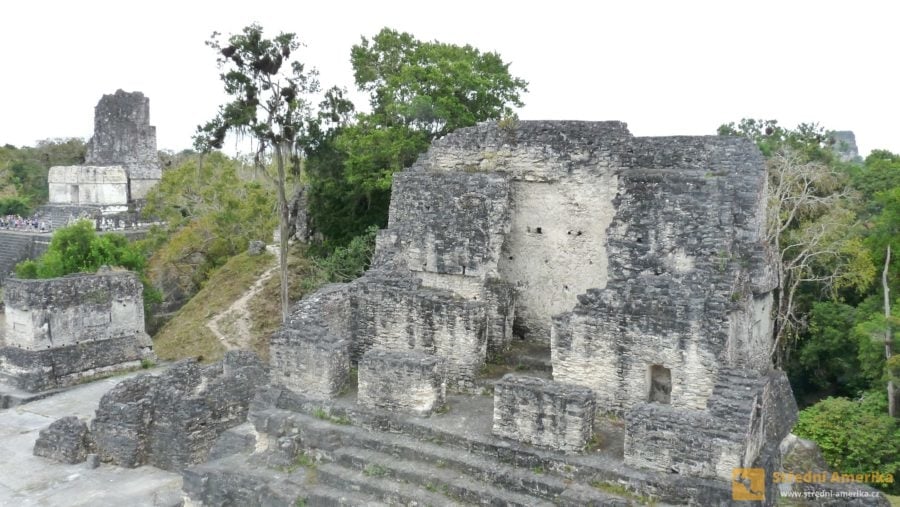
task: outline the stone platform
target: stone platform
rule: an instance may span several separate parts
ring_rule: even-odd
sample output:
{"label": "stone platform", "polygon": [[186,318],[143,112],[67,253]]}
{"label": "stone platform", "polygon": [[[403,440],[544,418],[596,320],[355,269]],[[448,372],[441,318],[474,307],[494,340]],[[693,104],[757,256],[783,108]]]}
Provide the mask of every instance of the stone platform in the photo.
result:
{"label": "stone platform", "polygon": [[730,485],[718,481],[638,470],[624,465],[622,444],[624,421],[599,417],[594,425],[600,444],[579,455],[544,450],[491,435],[494,405],[491,395],[447,395],[447,411],[426,419],[359,406],[355,389],[331,401],[314,400],[276,386],[260,389],[251,405],[248,425],[225,433],[212,453],[221,457],[184,471],[184,492],[192,503],[206,505],[294,505],[301,499],[308,505],[562,505],[641,505],[663,498],[678,505],[702,497],[715,504],[727,504],[731,497]]}
{"label": "stone platform", "polygon": [[85,464],[65,465],[33,455],[32,449],[40,431],[60,417],[72,415],[86,421],[92,417],[101,397],[121,381],[134,375],[124,375],[74,387],[39,400],[0,411],[0,485],[0,505],[24,507],[50,506],[91,507],[99,506],[172,507],[181,504],[181,479],[179,475],[148,466],[130,469],[101,464],[99,468],[91,469]]}

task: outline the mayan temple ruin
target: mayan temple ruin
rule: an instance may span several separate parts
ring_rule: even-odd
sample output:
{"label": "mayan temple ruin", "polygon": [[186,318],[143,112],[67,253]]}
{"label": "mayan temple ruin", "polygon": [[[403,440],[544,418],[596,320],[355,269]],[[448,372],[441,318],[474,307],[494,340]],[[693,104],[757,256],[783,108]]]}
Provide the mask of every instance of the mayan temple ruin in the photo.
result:
{"label": "mayan temple ruin", "polygon": [[113,94],[104,95],[95,107],[94,133],[88,143],[84,165],[51,167],[48,178],[49,188],[49,205],[45,208],[53,218],[54,225],[64,225],[67,216],[107,216],[119,214],[128,210],[128,206],[144,199],[150,189],[161,179],[162,171],[157,151],[156,128],[150,125],[149,110],[149,99],[140,92],[126,92],[118,90]]}
{"label": "mayan temple ruin", "polygon": [[[256,443],[239,453],[186,470],[184,489],[193,502],[263,505],[267,496],[300,495],[311,505],[360,505],[373,500],[394,504],[459,502],[504,505],[626,505],[636,500],[699,505],[730,504],[734,468],[779,468],[779,445],[795,423],[797,408],[785,374],[770,367],[772,290],[776,287],[771,255],[763,241],[766,175],[761,154],[748,139],[721,137],[636,138],[619,122],[525,122],[501,127],[494,123],[463,129],[435,142],[413,167],[394,176],[389,226],[379,233],[373,266],[360,280],[325,287],[297,304],[288,324],[271,339],[271,386],[259,391],[249,410]],[[316,486],[292,477],[264,478],[253,471],[253,463],[294,461],[319,460]],[[496,379],[484,374],[525,348],[532,360],[518,357],[514,371]],[[774,502],[774,485],[746,482],[749,491]]]}
{"label": "mayan temple ruin", "polygon": [[[126,379],[102,397],[91,423],[65,416],[40,432],[33,454],[66,463],[107,463],[128,469],[147,464],[178,474],[177,495],[160,505],[213,506],[508,505],[513,506],[774,505],[784,487],[764,478],[797,462],[782,459],[804,444],[791,434],[798,408],[785,374],[771,367],[774,260],[763,234],[767,180],[762,155],[750,140],[734,137],[633,137],[621,122],[502,122],[461,129],[435,142],[412,167],[394,176],[389,226],[378,234],[372,267],[358,280],[324,287],[297,302],[287,323],[271,337],[269,365],[262,365],[252,353],[231,351],[222,362],[203,367],[188,359],[159,374]],[[851,501],[829,505],[888,505],[881,500],[868,504]],[[815,485],[837,491],[850,485]]]}

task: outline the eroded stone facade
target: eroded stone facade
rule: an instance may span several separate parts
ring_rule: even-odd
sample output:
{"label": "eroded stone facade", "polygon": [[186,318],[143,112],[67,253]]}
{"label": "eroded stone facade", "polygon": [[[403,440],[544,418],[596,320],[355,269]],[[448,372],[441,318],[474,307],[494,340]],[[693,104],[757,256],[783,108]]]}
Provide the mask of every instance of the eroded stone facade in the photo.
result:
{"label": "eroded stone facade", "polygon": [[[624,460],[629,466],[711,480],[729,480],[732,466],[777,467],[777,446],[796,418],[796,405],[783,374],[770,372],[772,290],[776,287],[772,255],[764,241],[766,178],[762,156],[749,139],[711,136],[634,138],[621,122],[524,122],[505,128],[492,123],[460,130],[435,142],[413,167],[395,175],[388,229],[379,232],[373,268],[358,281],[329,287],[300,303],[286,326],[313,341],[323,335],[349,342],[351,364],[373,349],[440,356],[447,363],[449,389],[471,392],[477,372],[491,355],[500,355],[514,338],[546,345],[551,355],[553,380],[529,384],[504,380],[495,387],[495,434],[569,452],[582,448],[592,434],[585,407],[579,424],[564,425],[569,393],[584,406],[627,419]],[[272,341],[273,380],[292,371],[290,343]],[[284,383],[287,388],[306,394],[302,385]]]}
{"label": "eroded stone facade", "polygon": [[0,378],[18,388],[33,392],[71,385],[91,376],[139,366],[142,360],[153,358],[151,338],[144,331],[142,284],[133,272],[104,270],[96,274],[77,274],[59,278],[41,280],[7,279],[4,286],[5,320],[5,335],[0,354]]}

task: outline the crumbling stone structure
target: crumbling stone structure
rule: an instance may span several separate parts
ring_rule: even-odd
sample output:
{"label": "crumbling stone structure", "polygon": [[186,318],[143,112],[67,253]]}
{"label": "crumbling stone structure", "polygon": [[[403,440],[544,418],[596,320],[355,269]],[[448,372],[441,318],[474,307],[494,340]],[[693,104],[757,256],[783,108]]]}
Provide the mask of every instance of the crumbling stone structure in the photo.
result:
{"label": "crumbling stone structure", "polygon": [[255,390],[268,380],[268,370],[254,353],[246,351],[228,351],[222,361],[203,367],[192,361],[181,361],[157,376],[147,374],[122,381],[102,397],[89,431],[86,424],[73,417],[66,417],[55,422],[42,432],[34,448],[34,454],[69,463],[77,463],[85,460],[89,452],[96,452],[100,460],[124,467],[133,468],[147,464],[171,471],[180,471],[185,467],[205,460],[217,437],[225,431],[245,421],[250,401]]}
{"label": "crumbling stone structure", "polygon": [[0,379],[19,389],[34,392],[72,385],[92,376],[140,366],[142,360],[154,358],[150,337],[144,331],[142,284],[133,272],[106,270],[93,274],[78,274],[44,280],[6,279],[4,287],[5,319],[5,336],[0,348]]}
{"label": "crumbling stone structure", "polygon": [[586,387],[550,381],[539,378],[508,374],[494,386],[494,405],[492,431],[494,435],[560,451],[571,453],[584,451],[591,438],[595,415],[595,401],[592,391]]}
{"label": "crumbling stone structure", "polygon": [[[308,343],[341,343],[353,364],[375,349],[393,351],[392,361],[380,362],[381,376],[401,378],[404,353],[411,360],[424,352],[446,361],[448,387],[455,392],[471,392],[477,372],[490,356],[501,354],[515,338],[546,344],[552,359],[553,380],[507,378],[495,386],[494,435],[567,452],[582,450],[591,436],[594,411],[626,417],[624,463],[629,466],[692,477],[729,480],[734,467],[777,467],[777,444],[788,434],[796,416],[796,405],[783,373],[770,371],[772,289],[776,286],[772,257],[763,239],[766,176],[760,151],[747,139],[720,137],[634,138],[620,122],[525,122],[504,128],[492,123],[461,130],[435,142],[411,169],[395,175],[388,228],[379,233],[372,269],[358,281],[329,287],[301,302],[272,345],[273,380],[301,394],[330,398],[337,390],[307,389],[303,382],[285,382],[299,368],[294,351],[309,349]],[[400,406],[416,389],[397,381],[392,403]]]}
{"label": "crumbling stone structure", "polygon": [[54,226],[65,225],[65,213],[92,217],[125,211],[127,205],[144,198],[150,189],[160,180],[162,173],[157,151],[155,127],[149,125],[149,99],[140,92],[129,93],[118,89],[114,94],[104,95],[95,108],[94,134],[88,143],[85,166],[61,166],[51,168],[48,176],[50,205],[44,211],[51,216]]}
{"label": "crumbling stone structure", "polygon": [[421,352],[399,352],[376,349],[372,349],[364,354],[359,364],[358,383],[358,400],[361,405],[390,411],[406,411],[421,415],[428,415],[444,407],[446,391],[446,383],[444,378],[445,364],[442,357]]}

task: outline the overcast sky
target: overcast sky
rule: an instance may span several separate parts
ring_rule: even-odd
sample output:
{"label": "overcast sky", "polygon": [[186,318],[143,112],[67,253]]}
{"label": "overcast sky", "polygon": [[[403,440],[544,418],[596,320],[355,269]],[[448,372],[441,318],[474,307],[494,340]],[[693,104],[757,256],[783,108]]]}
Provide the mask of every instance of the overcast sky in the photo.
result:
{"label": "overcast sky", "polygon": [[484,51],[499,51],[513,74],[530,82],[519,117],[532,119],[622,120],[635,135],[712,135],[719,124],[745,117],[774,118],[790,128],[801,122],[817,122],[831,130],[854,130],[862,155],[878,147],[900,153],[900,86],[897,77],[900,43],[897,38],[898,3],[889,0],[821,1],[581,1],[503,2],[456,0],[438,2],[254,0],[114,2],[29,0],[5,2],[0,9],[0,50],[3,56],[0,89],[0,144],[29,145],[43,138],[91,136],[94,107],[102,95],[116,90],[143,91],[151,100],[151,123],[157,127],[159,149],[188,149],[196,125],[211,118],[223,99],[213,52],[202,44],[214,30],[229,34],[256,20],[271,36],[282,30],[296,32],[307,45],[303,59],[320,70],[323,88],[335,84],[353,88],[349,50],[363,36],[370,37],[386,26],[411,33],[420,39],[472,45]]}

